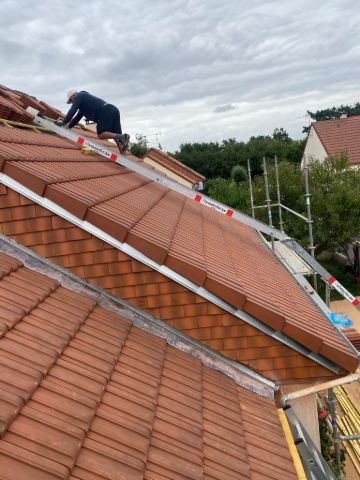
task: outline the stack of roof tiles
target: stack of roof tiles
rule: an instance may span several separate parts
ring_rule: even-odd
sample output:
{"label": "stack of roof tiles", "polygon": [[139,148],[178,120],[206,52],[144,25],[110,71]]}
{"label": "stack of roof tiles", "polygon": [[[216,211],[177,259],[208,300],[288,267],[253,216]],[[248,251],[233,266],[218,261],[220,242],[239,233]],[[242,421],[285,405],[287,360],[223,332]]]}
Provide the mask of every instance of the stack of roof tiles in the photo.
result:
{"label": "stack of roof tiles", "polygon": [[47,480],[60,479],[83,480],[125,480],[208,479],[293,480],[297,478],[280,424],[274,402],[245,389],[223,374],[206,367],[197,359],[170,346],[162,339],[135,327],[129,319],[101,307],[84,293],[80,294],[66,289],[53,279],[23,266],[21,261],[0,253],[0,476],[7,480]]}
{"label": "stack of roof tiles", "polygon": [[342,330],[343,334],[346,336],[356,349],[360,351],[360,333],[354,328],[346,328]]}
{"label": "stack of roof tiles", "polygon": [[33,97],[22,92],[13,91],[3,86],[0,86],[0,119],[4,119],[27,124],[32,123],[33,115],[26,111],[26,108],[30,106],[34,108],[44,115],[50,118],[56,119],[63,115],[60,111],[42,101],[38,101]]}

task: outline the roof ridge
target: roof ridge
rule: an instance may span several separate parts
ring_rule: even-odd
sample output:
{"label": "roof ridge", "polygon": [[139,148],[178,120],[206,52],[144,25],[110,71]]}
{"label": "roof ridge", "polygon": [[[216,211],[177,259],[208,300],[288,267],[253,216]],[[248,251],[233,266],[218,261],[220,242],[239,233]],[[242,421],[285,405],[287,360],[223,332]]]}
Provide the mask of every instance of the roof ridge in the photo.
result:
{"label": "roof ridge", "polygon": [[205,180],[205,176],[204,176],[195,170],[185,164],[174,157],[154,147],[151,147],[148,151],[143,157],[143,158],[147,156],[151,150],[155,150],[155,152],[161,155],[165,156],[173,161],[177,164],[182,167],[186,170],[201,178]]}
{"label": "roof ridge", "polygon": [[165,340],[168,344],[173,346],[177,349],[197,358],[207,367],[221,372],[232,379],[239,385],[251,391],[267,398],[273,399],[276,384],[245,366],[223,356],[205,345],[181,332],[146,312],[130,304],[95,285],[88,283],[66,269],[50,262],[26,247],[20,245],[1,234],[0,239],[0,252],[19,260],[28,268],[58,281],[61,286],[77,293],[82,294],[96,301],[99,306],[111,312],[125,317],[132,321],[135,326]]}

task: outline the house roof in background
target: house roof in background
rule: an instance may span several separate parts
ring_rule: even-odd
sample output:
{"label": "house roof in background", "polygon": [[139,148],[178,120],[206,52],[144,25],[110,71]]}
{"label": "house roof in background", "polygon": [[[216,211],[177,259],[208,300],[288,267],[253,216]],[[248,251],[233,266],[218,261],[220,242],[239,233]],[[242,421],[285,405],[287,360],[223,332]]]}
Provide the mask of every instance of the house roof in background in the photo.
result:
{"label": "house roof in background", "polygon": [[84,219],[121,242],[125,242],[158,264],[167,267],[216,295],[236,308],[241,309],[275,330],[279,331],[312,351],[321,355],[347,370],[354,370],[359,362],[350,345],[284,268],[253,229],[205,207],[139,175],[96,155],[84,155],[76,145],[52,135],[2,126],[0,130],[0,164],[2,172],[36,193],[51,200],[79,218]]}
{"label": "house roof in background", "polygon": [[[231,378],[202,364],[200,360],[168,344],[165,340],[134,325],[130,313],[122,308],[120,315],[108,301],[106,309],[84,290],[74,287],[77,278],[72,277],[72,289],[65,288],[48,262],[44,262],[43,274],[24,265],[22,259],[0,252],[0,368],[2,373],[0,379],[0,470],[7,480],[34,478],[39,480],[62,479],[95,479],[109,478],[118,479],[203,478],[226,479],[235,478],[288,480],[297,478],[274,402],[238,385]],[[12,254],[16,253],[16,246],[12,246]]]}
{"label": "house roof in background", "polygon": [[334,156],[339,155],[343,152],[347,152],[350,165],[360,165],[360,116],[354,116],[352,117],[342,118],[330,120],[315,122],[311,124],[315,130],[328,155]]}
{"label": "house roof in background", "polygon": [[160,150],[155,148],[151,148],[144,156],[143,158],[147,157],[159,163],[165,167],[171,170],[180,176],[189,181],[193,183],[197,183],[205,180],[205,177],[181,162],[180,162],[173,157]]}

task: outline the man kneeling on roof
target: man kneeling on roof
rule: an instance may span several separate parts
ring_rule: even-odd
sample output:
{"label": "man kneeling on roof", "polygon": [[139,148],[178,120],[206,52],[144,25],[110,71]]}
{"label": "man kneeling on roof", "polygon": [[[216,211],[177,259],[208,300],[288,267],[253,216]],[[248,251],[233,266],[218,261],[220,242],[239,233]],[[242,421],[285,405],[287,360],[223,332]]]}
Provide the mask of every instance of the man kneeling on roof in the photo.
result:
{"label": "man kneeling on roof", "polygon": [[84,117],[88,120],[95,122],[97,125],[97,134],[99,139],[113,139],[116,143],[121,153],[124,153],[128,148],[130,137],[127,133],[122,133],[120,118],[120,113],[117,107],[97,97],[92,95],[85,91],[70,90],[67,94],[67,103],[72,105],[65,117],[62,123],[63,126],[73,127]]}

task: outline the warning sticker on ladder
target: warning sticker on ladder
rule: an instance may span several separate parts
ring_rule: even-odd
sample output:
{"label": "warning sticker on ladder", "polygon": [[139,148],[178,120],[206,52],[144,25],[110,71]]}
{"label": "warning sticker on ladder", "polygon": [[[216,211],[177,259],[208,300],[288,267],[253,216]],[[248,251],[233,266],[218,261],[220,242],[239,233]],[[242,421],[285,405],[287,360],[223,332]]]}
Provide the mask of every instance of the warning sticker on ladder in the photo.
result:
{"label": "warning sticker on ladder", "polygon": [[328,280],[331,286],[332,286],[348,300],[355,306],[359,305],[360,301],[355,297],[340,284],[335,278],[331,276]]}
{"label": "warning sticker on ladder", "polygon": [[88,146],[94,151],[97,153],[106,157],[113,161],[115,161],[118,159],[118,155],[112,152],[98,144],[91,142],[86,138],[79,136],[77,140],[77,143],[84,146]]}
{"label": "warning sticker on ladder", "polygon": [[234,211],[230,209],[228,209],[220,205],[215,202],[212,202],[210,199],[199,194],[198,193],[195,197],[195,201],[199,202],[199,203],[203,204],[209,208],[213,209],[225,215],[230,217],[233,215]]}

